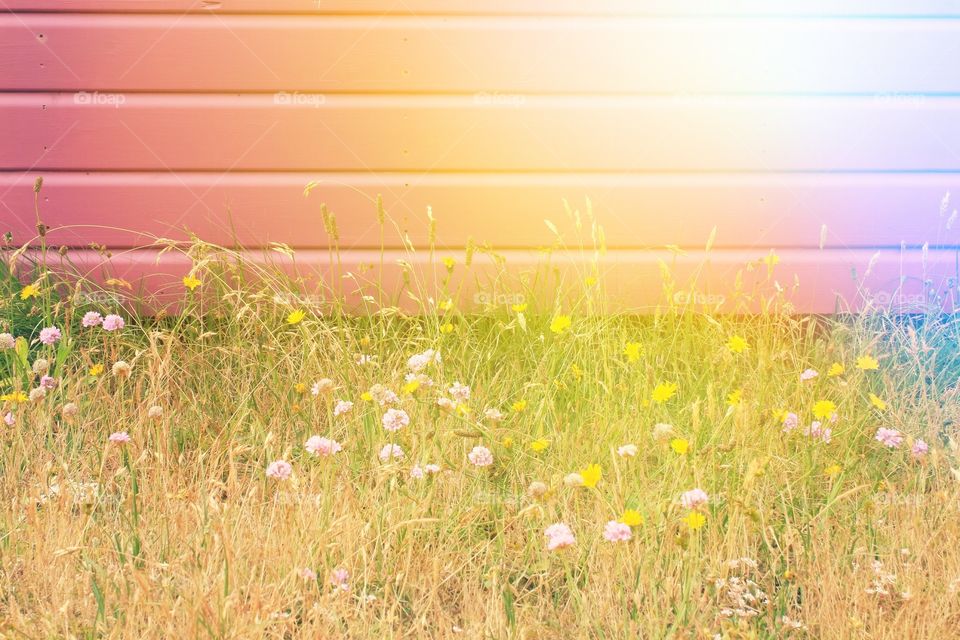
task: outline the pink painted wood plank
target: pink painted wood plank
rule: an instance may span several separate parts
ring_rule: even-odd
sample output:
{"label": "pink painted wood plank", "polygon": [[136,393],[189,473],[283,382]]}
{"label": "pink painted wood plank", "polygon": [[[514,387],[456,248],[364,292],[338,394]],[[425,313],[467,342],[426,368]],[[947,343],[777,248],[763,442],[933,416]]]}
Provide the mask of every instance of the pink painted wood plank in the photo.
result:
{"label": "pink painted wood plank", "polygon": [[[951,206],[941,216],[940,205],[946,193],[960,193],[960,174],[851,174],[480,174],[142,173],[30,172],[0,174],[0,232],[12,231],[17,242],[25,242],[35,234],[34,181],[39,174],[44,176],[40,205],[44,222],[53,228],[48,238],[52,243],[83,247],[94,241],[114,247],[140,246],[160,237],[184,240],[192,233],[211,243],[256,246],[282,241],[302,248],[325,247],[329,240],[320,222],[319,205],[325,202],[337,216],[342,248],[379,248],[380,234],[373,201],[379,193],[394,224],[388,225],[383,239],[388,247],[401,247],[405,235],[419,248],[428,245],[427,207],[434,208],[439,246],[462,248],[469,238],[501,248],[549,246],[556,240],[543,221],[551,220],[569,243],[577,243],[578,233],[563,209],[562,199],[583,210],[588,197],[611,247],[629,248],[674,245],[700,249],[716,226],[715,247],[817,247],[825,224],[827,246],[837,248],[880,246],[960,245],[960,221],[950,221]],[[304,187],[313,180],[318,185],[304,198]]]}
{"label": "pink painted wood plank", "polygon": [[503,17],[400,17],[388,20],[376,17],[232,16],[221,18],[174,15],[0,15],[0,42],[5,43],[0,61],[0,90],[268,92],[289,91],[340,92],[489,93],[474,98],[509,107],[522,98],[504,93],[817,93],[874,94],[876,100],[909,103],[924,100],[911,94],[960,92],[960,72],[942,61],[951,58],[960,35],[960,21],[910,20],[679,20],[667,19]]}
{"label": "pink painted wood plank", "polygon": [[798,15],[959,15],[960,9],[954,0],[914,0],[908,3],[901,0],[810,0],[800,3],[772,2],[768,0],[728,0],[722,3],[711,0],[689,0],[685,2],[670,0],[503,0],[68,0],[5,0],[4,8],[15,11],[82,12],[258,13],[349,14],[584,14],[622,15],[637,14],[671,15],[708,14],[736,15],[755,14]]}
{"label": "pink painted wood plank", "polygon": [[0,170],[265,170],[562,171],[807,171],[960,170],[960,98],[929,99],[917,104],[887,103],[868,98],[700,98],[528,96],[520,107],[491,107],[466,96],[330,96],[311,104],[306,97],[294,105],[278,106],[271,95],[125,94],[122,103],[60,94],[0,94],[0,140]]}
{"label": "pink painted wood plank", "polygon": [[[887,306],[904,313],[927,310],[928,300],[948,311],[956,308],[957,251],[932,251],[925,257],[920,251],[816,250],[784,250],[771,278],[755,253],[739,251],[690,252],[680,256],[668,251],[632,251],[609,251],[598,263],[597,273],[611,303],[607,310],[650,311],[666,302],[659,287],[661,263],[670,265],[676,284],[670,296],[682,305],[706,303],[717,312],[756,312],[763,309],[762,300],[774,295],[778,284],[784,288],[783,300],[793,307],[807,313],[869,310],[870,304]],[[383,301],[415,312],[419,307],[402,288],[399,259],[411,264],[413,285],[411,290],[419,300],[454,298],[465,310],[489,303],[497,305],[516,299],[510,294],[525,293],[533,300],[553,300],[553,296],[533,298],[539,292],[566,291],[566,303],[582,298],[584,277],[593,272],[588,255],[563,251],[552,256],[547,269],[542,255],[534,252],[505,252],[506,271],[498,270],[488,256],[478,253],[469,269],[458,256],[449,288],[426,283],[441,283],[445,266],[428,262],[424,253],[387,252],[383,271],[379,269],[380,252],[355,251],[342,254],[339,267],[331,264],[327,251],[299,251],[294,261],[274,252],[243,254],[254,264],[269,264],[271,273],[284,272],[301,279],[307,296],[290,301],[290,306],[325,307],[323,291],[336,285],[354,310],[369,312],[377,308],[379,281],[393,297]],[[73,251],[65,258],[54,257],[52,266],[60,272],[79,273],[100,283],[111,277],[127,280],[134,289],[116,289],[125,298],[145,291],[155,298],[155,306],[172,305],[183,293],[182,277],[192,270],[188,257],[175,251],[159,255],[156,250],[129,250],[107,259],[91,251]],[[200,276],[210,290],[214,277],[201,271]],[[743,285],[738,294],[734,286],[739,272]],[[586,307],[575,311],[590,312]]]}

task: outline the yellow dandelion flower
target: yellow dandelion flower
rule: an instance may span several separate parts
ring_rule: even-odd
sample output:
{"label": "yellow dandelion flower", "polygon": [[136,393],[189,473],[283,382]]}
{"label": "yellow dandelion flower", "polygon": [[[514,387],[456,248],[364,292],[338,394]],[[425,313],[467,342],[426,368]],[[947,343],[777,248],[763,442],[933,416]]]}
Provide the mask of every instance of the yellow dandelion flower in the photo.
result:
{"label": "yellow dandelion flower", "polygon": [[573,364],[570,369],[572,377],[577,381],[582,380],[584,372],[577,364]]}
{"label": "yellow dandelion flower", "polygon": [[627,342],[623,352],[629,362],[636,362],[640,360],[642,353],[642,345],[638,342]]}
{"label": "yellow dandelion flower", "polygon": [[530,443],[530,449],[536,452],[541,452],[547,449],[550,445],[550,441],[544,438],[540,438],[535,440]]}
{"label": "yellow dandelion flower", "polygon": [[303,310],[295,310],[289,314],[286,318],[286,323],[290,325],[295,325],[301,322],[305,318],[306,314]]}
{"label": "yellow dandelion flower", "polygon": [[727,341],[726,345],[730,352],[737,354],[742,353],[747,350],[749,346],[745,338],[738,335],[733,335]]}
{"label": "yellow dandelion flower", "polygon": [[781,409],[776,409],[772,410],[773,419],[777,422],[783,423],[786,420],[789,412],[785,409],[779,408]]}
{"label": "yellow dandelion flower", "polygon": [[453,302],[451,298],[446,300],[442,301],[438,304],[438,309],[445,311],[449,310],[453,308]]}
{"label": "yellow dandelion flower", "polygon": [[28,401],[28,396],[22,391],[13,391],[6,394],[0,395],[0,402],[5,402],[17,404],[21,404]]}
{"label": "yellow dandelion flower", "polygon": [[732,407],[736,407],[740,405],[742,401],[742,389],[737,389],[730,393],[727,397],[727,402],[728,406]]}
{"label": "yellow dandelion flower", "polygon": [[304,383],[300,382],[295,384],[294,388],[295,392],[299,394],[303,394],[306,393],[307,389],[307,385]]}
{"label": "yellow dandelion flower", "polygon": [[820,400],[815,403],[813,407],[813,413],[814,417],[821,420],[830,418],[836,410],[836,405],[832,401],[826,400]]}
{"label": "yellow dandelion flower", "polygon": [[769,253],[761,260],[767,265],[768,269],[771,269],[780,262],[780,258],[772,248]]}
{"label": "yellow dandelion flower", "polygon": [[561,315],[553,318],[550,325],[550,331],[557,335],[561,334],[570,327],[572,322],[570,316],[566,315]]}
{"label": "yellow dandelion flower", "polygon": [[89,370],[89,375],[93,377],[97,377],[103,373],[105,369],[105,367],[102,363],[98,363],[91,366]]}
{"label": "yellow dandelion flower", "polygon": [[442,261],[448,271],[452,271],[456,263],[453,257],[446,257],[442,259]]}
{"label": "yellow dandelion flower", "polygon": [[827,373],[828,377],[834,377],[842,375],[845,373],[845,369],[843,365],[838,362],[834,362],[830,367]]}
{"label": "yellow dandelion flower", "polygon": [[644,518],[638,511],[631,509],[626,509],[620,517],[620,522],[629,526],[641,526],[644,522]]}
{"label": "yellow dandelion flower", "polygon": [[664,403],[674,396],[677,390],[677,385],[673,383],[660,383],[654,388],[652,395],[653,400],[658,403]]}
{"label": "yellow dandelion flower", "polygon": [[514,304],[511,308],[514,312],[518,313],[522,313],[526,311],[528,306],[526,303],[520,303],[518,304]]}
{"label": "yellow dandelion flower", "polygon": [[440,333],[445,334],[451,334],[454,330],[454,324],[447,322],[439,327]]}
{"label": "yellow dandelion flower", "polygon": [[523,412],[527,407],[527,400],[518,400],[512,404],[512,410],[517,413]]}
{"label": "yellow dandelion flower", "polygon": [[598,281],[597,277],[595,276],[589,276],[585,278],[585,284],[587,288],[594,286]]}
{"label": "yellow dandelion flower", "polygon": [[202,284],[200,280],[191,274],[192,275],[185,276],[182,280],[183,284],[188,290],[192,291]]}
{"label": "yellow dandelion flower", "polygon": [[507,436],[502,439],[501,443],[504,448],[509,449],[513,447],[514,443],[514,439],[511,437]]}
{"label": "yellow dandelion flower", "polygon": [[688,452],[689,448],[689,444],[688,440],[681,438],[675,438],[670,441],[670,446],[673,451],[679,455],[684,455]]}
{"label": "yellow dandelion flower", "polygon": [[458,404],[456,407],[456,412],[459,416],[463,417],[469,415],[471,412],[471,408],[466,404]]}
{"label": "yellow dandelion flower", "polygon": [[404,394],[410,395],[416,392],[419,388],[421,383],[418,379],[414,379],[404,384],[401,389]]}
{"label": "yellow dandelion flower", "polygon": [[369,391],[366,391],[361,394],[361,400],[369,402],[373,400],[373,396],[372,395]]}
{"label": "yellow dandelion flower", "polygon": [[602,470],[599,464],[591,464],[579,473],[583,480],[583,486],[591,488],[596,486],[602,477]]}
{"label": "yellow dandelion flower", "polygon": [[28,284],[21,289],[19,296],[21,300],[26,300],[30,298],[34,298],[38,296],[39,292],[39,288],[32,284]]}
{"label": "yellow dandelion flower", "polygon": [[873,356],[869,355],[865,355],[858,358],[856,362],[857,368],[863,370],[877,370],[879,367],[879,363]]}
{"label": "yellow dandelion flower", "polygon": [[833,464],[826,467],[824,471],[824,474],[832,479],[839,475],[842,471],[842,467],[838,464]]}
{"label": "yellow dandelion flower", "polygon": [[698,511],[691,511],[683,520],[691,530],[697,530],[704,526],[706,522],[706,516]]}
{"label": "yellow dandelion flower", "polygon": [[880,411],[884,411],[887,407],[887,404],[884,400],[872,393],[869,393],[869,399],[870,403],[877,409]]}

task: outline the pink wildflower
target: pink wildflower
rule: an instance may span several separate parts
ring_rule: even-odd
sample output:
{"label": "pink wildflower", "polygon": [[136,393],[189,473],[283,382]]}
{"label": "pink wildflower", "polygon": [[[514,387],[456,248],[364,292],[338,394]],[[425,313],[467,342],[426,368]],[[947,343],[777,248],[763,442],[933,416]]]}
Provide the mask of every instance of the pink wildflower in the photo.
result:
{"label": "pink wildflower", "polygon": [[451,398],[460,403],[467,402],[470,398],[471,391],[469,387],[457,381],[449,387],[448,392]]}
{"label": "pink wildflower", "polygon": [[787,413],[783,421],[783,432],[788,433],[796,429],[799,424],[799,418],[797,414],[791,412]]}
{"label": "pink wildflower", "polygon": [[617,452],[619,456],[624,457],[633,457],[637,455],[638,449],[635,444],[626,444],[618,447]]}
{"label": "pink wildflower", "polygon": [[888,448],[898,448],[903,441],[903,434],[896,430],[882,427],[877,430],[875,437],[876,440]]}
{"label": "pink wildflower", "polygon": [[494,461],[493,454],[488,448],[481,446],[476,446],[468,453],[468,459],[470,463],[478,467],[484,467],[492,465]]}
{"label": "pink wildflower", "polygon": [[391,408],[383,415],[382,420],[383,427],[388,431],[395,432],[409,425],[410,420],[408,415],[404,410]]}
{"label": "pink wildflower", "polygon": [[346,591],[349,590],[349,573],[347,569],[343,568],[336,568],[331,574],[331,585],[338,589]]}
{"label": "pink wildflower", "polygon": [[353,408],[354,404],[350,401],[338,400],[335,405],[333,411],[334,416],[338,416],[348,412]]}
{"label": "pink wildflower", "polygon": [[696,488],[683,493],[680,498],[680,502],[685,509],[694,510],[708,503],[709,498],[706,492],[698,488]]}
{"label": "pink wildflower", "polygon": [[547,550],[552,551],[574,545],[576,541],[575,537],[569,526],[564,523],[555,523],[545,529],[544,534],[547,539]]}
{"label": "pink wildflower", "polygon": [[925,441],[921,439],[917,439],[914,443],[911,450],[912,454],[915,458],[921,458],[925,456],[929,451],[929,445]]}
{"label": "pink wildflower", "polygon": [[15,415],[9,411],[4,415],[3,420],[6,425],[10,427],[14,426],[16,419]]}
{"label": "pink wildflower", "polygon": [[57,379],[49,375],[45,375],[40,378],[39,386],[47,390],[51,390],[56,388],[58,383]]}
{"label": "pink wildflower", "polygon": [[93,311],[89,311],[84,314],[81,323],[84,328],[89,328],[97,326],[103,323],[103,318],[101,314],[97,312]]}
{"label": "pink wildflower", "polygon": [[337,441],[324,437],[313,435],[304,444],[305,449],[310,453],[316,456],[329,456],[337,453],[342,450],[342,445]]}
{"label": "pink wildflower", "polygon": [[614,520],[610,520],[605,526],[603,535],[606,540],[612,542],[629,541],[632,536],[631,528],[627,525],[621,522]]}
{"label": "pink wildflower", "polygon": [[419,465],[416,465],[411,469],[409,474],[411,478],[416,479],[421,479],[425,476],[423,468]]}
{"label": "pink wildflower", "polygon": [[114,314],[109,314],[103,319],[102,326],[105,331],[115,331],[122,330],[125,326],[125,321],[120,315]]}
{"label": "pink wildflower", "polygon": [[266,470],[266,476],[279,480],[286,480],[290,478],[292,474],[292,465],[286,461],[281,459],[270,463]]}
{"label": "pink wildflower", "polygon": [[405,455],[401,447],[395,444],[388,444],[383,446],[378,455],[381,461],[386,462],[391,458],[398,459],[403,459]]}
{"label": "pink wildflower", "polygon": [[129,443],[132,439],[130,435],[124,431],[119,432],[115,432],[110,435],[108,439],[111,443],[118,445],[123,445]]}
{"label": "pink wildflower", "polygon": [[820,374],[816,370],[808,368],[800,374],[800,381],[807,381],[812,379],[818,376]]}
{"label": "pink wildflower", "polygon": [[301,570],[300,575],[304,580],[309,582],[317,580],[317,576],[316,572],[309,568],[306,567]]}
{"label": "pink wildflower", "polygon": [[60,329],[54,326],[41,329],[39,336],[40,342],[46,345],[53,345],[61,339],[62,335]]}

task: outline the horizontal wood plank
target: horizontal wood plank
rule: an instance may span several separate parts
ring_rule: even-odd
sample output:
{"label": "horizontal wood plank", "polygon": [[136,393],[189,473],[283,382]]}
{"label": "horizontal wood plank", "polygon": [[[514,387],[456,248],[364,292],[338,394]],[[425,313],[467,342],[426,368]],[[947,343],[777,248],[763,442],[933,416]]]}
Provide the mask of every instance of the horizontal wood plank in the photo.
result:
{"label": "horizontal wood plank", "polygon": [[774,2],[767,0],[729,0],[723,3],[712,0],[690,0],[683,2],[668,0],[497,0],[195,0],[72,0],[68,3],[58,0],[5,0],[4,8],[14,11],[73,12],[266,13],[329,14],[536,14],[668,15],[711,14],[734,15],[768,14],[781,15],[872,15],[891,16],[914,15],[960,15],[960,8],[954,0],[914,0],[908,3],[901,0],[811,0],[800,3]]}
{"label": "horizontal wood plank", "polygon": [[523,98],[517,93],[636,93],[867,94],[879,101],[910,103],[924,100],[923,94],[960,93],[960,70],[944,61],[955,58],[960,47],[960,21],[896,20],[675,20],[671,19],[502,17],[496,18],[255,17],[149,16],[0,15],[0,90],[271,92],[280,91],[339,92],[480,93],[475,99],[508,105]]}
{"label": "horizontal wood plank", "polygon": [[887,103],[865,98],[778,98],[530,97],[514,106],[488,105],[466,96],[326,96],[312,103],[308,94],[289,104],[280,104],[270,95],[200,95],[127,94],[120,96],[62,93],[54,94],[0,94],[0,140],[0,170],[234,170],[565,171],[807,171],[958,170],[960,162],[960,98],[929,99],[918,104]]}
{"label": "horizontal wood plank", "polygon": [[[940,207],[946,193],[960,194],[960,174],[771,174],[653,175],[637,174],[479,174],[141,173],[30,172],[0,174],[0,233],[11,231],[17,243],[26,242],[35,235],[34,182],[38,175],[45,177],[39,203],[43,222],[53,228],[47,239],[54,244],[83,247],[95,242],[113,247],[136,247],[160,237],[184,241],[192,234],[215,244],[255,247],[274,242],[289,243],[301,248],[324,248],[331,241],[320,220],[320,203],[326,203],[337,216],[340,246],[349,249],[379,248],[382,234],[376,220],[375,197],[381,195],[390,220],[381,239],[387,247],[402,248],[404,236],[421,249],[429,243],[428,206],[437,220],[436,240],[438,247],[463,248],[469,240],[499,248],[550,246],[557,240],[543,220],[550,220],[570,246],[589,238],[589,228],[579,231],[562,206],[564,199],[585,214],[588,198],[612,248],[659,247],[671,244],[701,249],[716,226],[715,247],[753,248],[762,253],[771,248],[818,247],[826,226],[825,246],[832,248],[922,246],[960,245],[960,220],[952,218],[953,206]],[[304,187],[315,182],[309,198],[304,196]]]}
{"label": "horizontal wood plank", "polygon": [[[756,312],[781,288],[784,310],[797,309],[809,314],[857,311],[881,306],[902,312],[924,311],[932,305],[948,310],[956,309],[956,251],[933,251],[926,255],[919,251],[813,250],[783,251],[772,273],[749,252],[733,251],[691,252],[680,255],[666,251],[608,251],[593,268],[588,255],[572,252],[555,253],[546,264],[543,254],[528,252],[503,252],[506,267],[500,268],[490,256],[478,253],[470,267],[464,266],[461,254],[448,285],[441,285],[446,269],[440,261],[430,262],[424,253],[386,252],[382,271],[379,252],[361,251],[344,252],[333,264],[327,251],[300,251],[291,259],[275,252],[240,254],[252,265],[269,265],[271,273],[283,272],[302,281],[304,296],[278,301],[288,306],[325,308],[323,291],[334,288],[354,310],[375,311],[381,284],[388,293],[382,304],[396,304],[415,312],[419,307],[406,292],[412,292],[418,300],[454,298],[462,309],[474,309],[485,304],[508,305],[524,294],[530,301],[551,300],[558,289],[566,305],[581,300],[574,312],[591,312],[583,297],[586,276],[596,273],[611,303],[607,310],[648,312],[669,302],[660,286],[662,262],[669,266],[675,284],[668,296],[678,304],[722,312]],[[90,251],[73,251],[63,258],[53,255],[51,264],[56,270],[80,274],[100,283],[111,277],[126,280],[133,289],[115,288],[119,299],[128,300],[152,296],[162,306],[180,299],[184,290],[181,279],[193,269],[190,259],[177,251],[159,254],[157,250],[116,251],[109,259]],[[400,260],[407,263],[412,286],[404,288]],[[201,271],[199,276],[211,290],[214,277]],[[247,269],[247,275],[257,276],[255,269]],[[552,295],[533,297],[542,291]]]}

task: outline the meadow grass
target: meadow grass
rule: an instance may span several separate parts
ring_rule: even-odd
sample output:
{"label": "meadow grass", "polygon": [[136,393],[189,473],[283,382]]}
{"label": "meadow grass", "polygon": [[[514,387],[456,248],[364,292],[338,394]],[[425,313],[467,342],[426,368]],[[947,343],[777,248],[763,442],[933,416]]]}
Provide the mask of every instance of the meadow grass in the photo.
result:
{"label": "meadow grass", "polygon": [[[604,312],[600,292],[561,309],[553,298],[467,309],[441,288],[435,298],[418,294],[416,314],[368,300],[368,313],[350,313],[331,292],[314,295],[270,267],[250,267],[256,277],[236,278],[236,253],[199,243],[161,246],[188,254],[196,265],[172,315],[153,315],[91,283],[60,280],[39,258],[22,278],[1,278],[0,329],[17,340],[0,353],[2,387],[0,549],[0,635],[13,638],[448,638],[857,638],[956,637],[960,624],[960,517],[954,433],[958,410],[958,324],[952,316],[795,316],[770,303],[760,315],[720,315],[671,302],[646,316]],[[126,326],[109,330],[89,312],[120,315]],[[403,450],[403,458],[378,456],[392,442]],[[590,274],[573,288],[596,287]],[[441,274],[468,267],[449,262]],[[8,249],[11,262],[28,256]]]}

